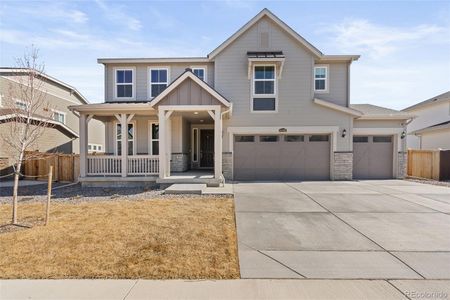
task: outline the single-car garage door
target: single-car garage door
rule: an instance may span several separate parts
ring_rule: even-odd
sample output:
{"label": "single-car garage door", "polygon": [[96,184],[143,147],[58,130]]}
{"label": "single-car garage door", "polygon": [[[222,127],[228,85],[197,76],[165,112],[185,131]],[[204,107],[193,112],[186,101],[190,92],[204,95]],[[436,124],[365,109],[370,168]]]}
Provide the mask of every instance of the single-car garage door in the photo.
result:
{"label": "single-car garage door", "polygon": [[393,136],[353,136],[353,179],[387,179],[393,177]]}
{"label": "single-car garage door", "polygon": [[329,135],[234,135],[234,180],[260,181],[279,180],[329,180],[330,176],[330,140]]}

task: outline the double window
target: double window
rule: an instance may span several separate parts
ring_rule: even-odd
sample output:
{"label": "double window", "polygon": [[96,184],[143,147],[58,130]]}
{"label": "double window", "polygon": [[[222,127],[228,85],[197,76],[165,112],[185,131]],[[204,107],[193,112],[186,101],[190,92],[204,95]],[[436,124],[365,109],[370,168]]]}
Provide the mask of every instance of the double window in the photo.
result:
{"label": "double window", "polygon": [[119,99],[133,99],[134,97],[134,69],[130,68],[131,69],[116,69],[115,72],[115,97]]}
{"label": "double window", "polygon": [[192,67],[192,71],[197,77],[206,82],[206,68],[204,67]]}
{"label": "double window", "polygon": [[150,123],[150,130],[149,142],[150,140],[149,147],[150,147],[149,150],[150,155],[159,155],[159,124],[157,123]]}
{"label": "double window", "polygon": [[276,111],[276,69],[275,65],[255,65],[253,71],[252,103],[252,111]]}
{"label": "double window", "polygon": [[149,70],[150,76],[150,97],[153,98],[159,95],[168,85],[169,75],[168,68],[152,68]]}
{"label": "double window", "polygon": [[327,92],[328,90],[328,67],[326,66],[316,66],[314,69],[314,90],[317,92]]}
{"label": "double window", "polygon": [[53,111],[52,118],[56,121],[61,122],[59,123],[65,124],[66,119],[65,121],[66,114],[62,112],[57,111]]}
{"label": "double window", "polygon": [[128,155],[132,155],[134,154],[135,134],[135,128],[134,123],[128,123],[127,128],[127,132],[123,132],[122,128],[121,123],[116,123],[116,153],[117,155],[121,155],[122,145],[122,140],[123,134],[128,134]]}

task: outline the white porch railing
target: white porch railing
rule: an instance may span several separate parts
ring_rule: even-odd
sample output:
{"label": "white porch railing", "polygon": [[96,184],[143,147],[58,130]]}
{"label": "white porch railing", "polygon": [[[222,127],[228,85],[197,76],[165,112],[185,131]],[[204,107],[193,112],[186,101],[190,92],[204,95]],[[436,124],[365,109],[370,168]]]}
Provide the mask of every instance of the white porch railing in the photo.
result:
{"label": "white porch railing", "polygon": [[122,169],[121,160],[121,156],[109,155],[87,155],[87,175],[120,175]]}
{"label": "white porch railing", "polygon": [[155,175],[159,173],[159,155],[135,155],[133,156],[128,156],[128,170],[127,175]]}

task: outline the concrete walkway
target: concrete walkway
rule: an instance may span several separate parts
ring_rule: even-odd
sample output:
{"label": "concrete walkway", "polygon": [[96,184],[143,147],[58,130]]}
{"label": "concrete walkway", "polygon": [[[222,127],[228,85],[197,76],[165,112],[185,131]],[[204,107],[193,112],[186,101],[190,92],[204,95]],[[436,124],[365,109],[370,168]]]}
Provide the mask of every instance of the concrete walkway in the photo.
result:
{"label": "concrete walkway", "polygon": [[241,278],[284,278],[339,279],[450,279],[450,188],[399,180],[379,181],[272,183],[238,183],[234,185]]}
{"label": "concrete walkway", "polygon": [[154,299],[255,299],[359,299],[406,299],[410,298],[429,299],[448,299],[450,292],[450,281],[410,280],[393,281],[377,280],[234,280],[212,281],[186,281],[176,280],[168,281],[146,280],[5,280],[0,282],[0,299],[5,300],[39,299],[54,300],[77,299],[75,300],[92,299],[98,300],[105,299],[111,300]]}

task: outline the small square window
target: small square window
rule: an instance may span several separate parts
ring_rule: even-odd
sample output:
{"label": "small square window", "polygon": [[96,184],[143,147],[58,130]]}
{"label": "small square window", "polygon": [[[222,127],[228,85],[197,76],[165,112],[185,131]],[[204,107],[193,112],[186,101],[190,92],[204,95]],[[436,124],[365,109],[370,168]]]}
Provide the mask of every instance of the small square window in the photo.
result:
{"label": "small square window", "polygon": [[235,136],[235,142],[253,142],[255,141],[255,137],[253,136]]}
{"label": "small square window", "polygon": [[374,136],[373,138],[373,142],[376,143],[391,143],[392,139],[392,137],[390,136]]}
{"label": "small square window", "polygon": [[304,140],[304,136],[302,135],[286,135],[285,138],[285,142],[303,142]]}
{"label": "small square window", "polygon": [[201,79],[201,80],[206,81],[205,70],[205,68],[193,68],[192,71],[195,75]]}
{"label": "small square window", "polygon": [[354,136],[353,138],[353,142],[356,143],[367,143],[368,141],[368,136]]}
{"label": "small square window", "polygon": [[311,135],[309,139],[310,142],[324,142],[329,140],[329,136],[327,135]]}
{"label": "small square window", "polygon": [[260,136],[259,138],[260,142],[277,142],[278,140],[278,136],[274,135],[271,135],[267,136]]}

